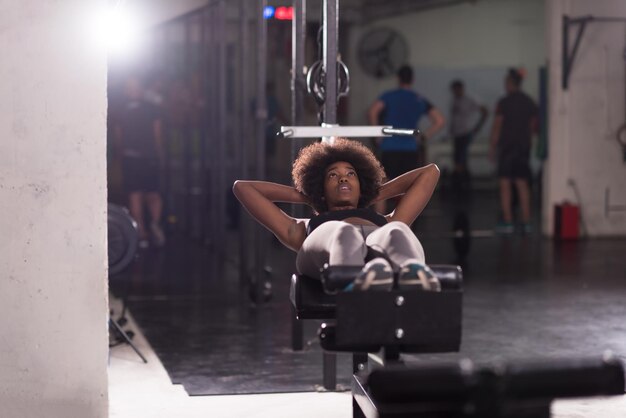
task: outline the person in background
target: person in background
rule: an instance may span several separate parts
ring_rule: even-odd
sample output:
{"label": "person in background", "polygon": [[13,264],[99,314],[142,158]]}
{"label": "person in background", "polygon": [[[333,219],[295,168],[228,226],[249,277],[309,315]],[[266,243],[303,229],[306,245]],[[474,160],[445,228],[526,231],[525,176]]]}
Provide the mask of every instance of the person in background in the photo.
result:
{"label": "person in background", "polygon": [[[163,206],[159,183],[160,169],[164,164],[164,153],[161,134],[161,120],[157,107],[145,100],[145,92],[139,78],[132,76],[127,79],[125,85],[125,100],[116,124],[115,131],[116,150],[122,158],[122,165],[124,189],[128,196],[128,202],[131,215],[137,223],[140,240],[140,248],[149,247],[149,238],[155,246],[163,246],[165,242],[165,235],[160,226]],[[144,204],[146,205],[150,216],[150,228],[146,228],[144,218]]]}
{"label": "person in background", "polygon": [[[394,136],[376,139],[380,149],[381,162],[389,180],[397,177],[424,164],[422,141],[429,139],[445,126],[445,119],[440,111],[436,108],[425,98],[412,89],[413,79],[413,71],[410,66],[404,65],[397,71],[398,87],[382,94],[370,107],[368,111],[368,120],[371,125],[388,125],[401,129],[416,129],[421,118],[427,116],[430,121],[430,125],[420,137],[406,136]],[[381,201],[376,206],[376,210],[380,213],[386,212],[385,202]]]}
{"label": "person in background", "polygon": [[[469,182],[468,157],[468,148],[473,139],[480,130],[484,124],[488,115],[488,111],[486,107],[479,103],[465,92],[465,87],[463,81],[457,79],[452,82],[450,86],[452,94],[452,101],[450,111],[450,133],[453,139],[453,156],[454,164],[453,181],[455,185],[459,185],[461,189],[467,189]],[[475,116],[479,113],[478,120]]]}
{"label": "person in background", "polygon": [[538,131],[538,108],[532,99],[521,90],[522,78],[521,72],[515,69],[510,69],[505,78],[505,85],[506,95],[498,102],[496,110],[491,133],[489,155],[491,161],[497,162],[502,220],[498,223],[496,230],[501,233],[512,233],[516,230],[513,223],[512,202],[512,184],[516,189],[521,209],[522,231],[527,233],[531,231],[531,202],[529,181],[531,175],[529,165],[532,135]]}

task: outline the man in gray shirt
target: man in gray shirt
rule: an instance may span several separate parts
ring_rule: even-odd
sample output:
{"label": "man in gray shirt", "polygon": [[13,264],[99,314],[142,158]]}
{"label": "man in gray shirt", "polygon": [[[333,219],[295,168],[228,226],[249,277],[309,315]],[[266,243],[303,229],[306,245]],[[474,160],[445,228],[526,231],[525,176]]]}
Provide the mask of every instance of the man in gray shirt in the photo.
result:
{"label": "man in gray shirt", "polygon": [[450,133],[453,138],[453,143],[454,151],[453,155],[454,165],[454,171],[453,175],[458,184],[467,184],[469,177],[467,160],[468,158],[468,148],[473,138],[481,129],[487,117],[488,113],[487,108],[465,93],[465,89],[463,81],[459,80],[455,80],[451,83],[452,101],[450,112]]}

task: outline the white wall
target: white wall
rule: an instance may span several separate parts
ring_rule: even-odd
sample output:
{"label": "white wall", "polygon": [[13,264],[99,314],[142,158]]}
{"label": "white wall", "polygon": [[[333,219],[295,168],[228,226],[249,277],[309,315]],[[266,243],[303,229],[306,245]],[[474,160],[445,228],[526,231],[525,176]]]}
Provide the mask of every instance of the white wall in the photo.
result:
{"label": "white wall", "polygon": [[0,6],[0,198],[0,417],[107,417],[107,359],[108,355],[106,269],[106,169],[105,152],[106,130],[106,55],[90,43],[88,18],[97,6],[104,6],[107,1],[61,0],[2,0]]}
{"label": "white wall", "polygon": [[[622,150],[615,139],[617,131],[626,121],[624,104],[626,100],[625,67],[624,55],[626,31],[624,23],[589,23],[583,36],[570,77],[570,85],[568,91],[561,88],[562,16],[578,17],[590,14],[599,17],[626,17],[626,3],[622,0],[553,0],[546,3],[547,32],[547,46],[549,57],[550,98],[549,103],[549,159],[545,167],[544,190],[544,232],[549,233],[553,230],[553,205],[566,200],[579,203],[589,235],[594,236],[626,235],[626,211],[605,213],[605,190],[610,189],[611,206],[626,205],[626,164],[622,158]],[[570,178],[577,185],[580,196],[580,203],[570,183]],[[575,29],[571,29],[571,39],[575,38]]]}
{"label": "white wall", "polygon": [[[433,74],[432,79],[417,78],[414,84],[416,89],[426,96],[447,115],[449,108],[449,82],[456,77],[468,79],[467,90],[482,100],[493,115],[497,99],[504,94],[503,81],[507,67],[525,67],[528,75],[522,88],[536,100],[538,96],[538,68],[545,66],[544,27],[544,0],[480,0],[472,5],[468,3],[384,19],[365,26],[354,26],[350,33],[350,51],[341,51],[348,56],[351,75],[350,124],[366,124],[365,114],[368,107],[384,90],[395,87],[397,82],[394,76],[380,81],[365,74],[359,66],[356,56],[357,46],[362,36],[371,29],[377,27],[390,27],[403,34],[410,46],[409,63],[416,70],[416,74]],[[485,169],[495,170],[494,166],[486,162],[486,146],[491,122],[490,118],[472,148],[483,153]],[[444,147],[451,153],[451,142],[442,144],[435,141],[430,148]],[[485,77],[491,77],[491,85],[484,85]],[[472,74],[477,83],[471,84]]]}

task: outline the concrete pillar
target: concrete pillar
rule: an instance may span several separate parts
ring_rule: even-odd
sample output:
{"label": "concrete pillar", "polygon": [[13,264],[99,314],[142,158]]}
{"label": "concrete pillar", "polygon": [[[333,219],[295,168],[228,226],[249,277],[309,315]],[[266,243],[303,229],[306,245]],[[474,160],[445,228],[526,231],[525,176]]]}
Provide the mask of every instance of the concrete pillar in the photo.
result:
{"label": "concrete pillar", "polygon": [[108,349],[107,324],[106,193],[106,52],[97,47],[89,33],[96,10],[107,4],[107,0],[2,0],[0,6],[0,198],[0,416],[7,417],[107,417],[107,371]]}

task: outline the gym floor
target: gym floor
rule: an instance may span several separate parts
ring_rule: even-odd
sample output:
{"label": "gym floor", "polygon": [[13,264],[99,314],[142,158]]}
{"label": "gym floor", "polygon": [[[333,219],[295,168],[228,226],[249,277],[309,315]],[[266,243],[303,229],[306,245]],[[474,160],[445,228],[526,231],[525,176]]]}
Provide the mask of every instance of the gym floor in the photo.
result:
{"label": "gym floor", "polygon": [[[305,409],[313,416],[351,416],[348,393],[315,393],[187,397],[179,386],[172,386],[161,366],[161,360],[174,382],[185,382],[187,393],[237,393],[296,392],[305,390],[311,380],[321,382],[321,361],[306,359],[306,365],[283,360],[290,355],[288,286],[294,257],[268,237],[268,264],[272,269],[273,297],[269,302],[254,307],[243,282],[239,282],[237,232],[232,230],[227,238],[224,270],[216,271],[206,248],[182,237],[171,237],[166,249],[144,251],[130,270],[110,281],[112,294],[125,299],[138,325],[136,338],[148,353],[149,363],[144,366],[126,345],[113,348],[111,357],[111,416],[134,416],[128,404],[134,389],[154,400],[158,395],[147,393],[151,386],[139,387],[142,373],[152,369],[152,377],[164,391],[176,387],[177,416],[196,416],[192,404],[205,411],[213,405],[223,405],[222,413],[213,416],[287,416]],[[472,238],[468,256],[463,260],[456,255],[450,234],[454,217],[461,211],[466,212],[473,230],[491,230],[497,221],[497,195],[490,191],[474,192],[470,199],[455,199],[443,190],[436,194],[414,228],[425,247],[428,263],[462,263],[465,277],[463,341],[460,353],[440,355],[412,355],[404,357],[408,363],[467,357],[478,363],[537,358],[571,358],[602,355],[607,349],[626,361],[626,239],[582,240],[575,242],[556,243],[537,234]],[[626,406],[626,397],[560,401],[554,403],[554,417],[621,417]],[[260,410],[276,402],[281,398],[279,414]],[[306,339],[315,345],[315,329],[308,329]],[[275,389],[263,388],[264,382]],[[167,402],[165,394],[159,403]],[[144,334],[151,346],[145,344]]]}

